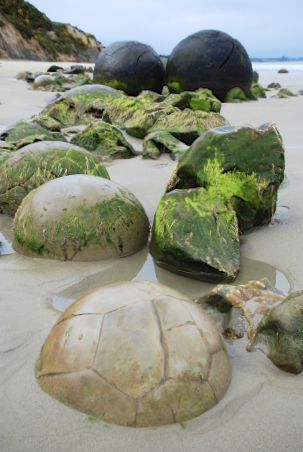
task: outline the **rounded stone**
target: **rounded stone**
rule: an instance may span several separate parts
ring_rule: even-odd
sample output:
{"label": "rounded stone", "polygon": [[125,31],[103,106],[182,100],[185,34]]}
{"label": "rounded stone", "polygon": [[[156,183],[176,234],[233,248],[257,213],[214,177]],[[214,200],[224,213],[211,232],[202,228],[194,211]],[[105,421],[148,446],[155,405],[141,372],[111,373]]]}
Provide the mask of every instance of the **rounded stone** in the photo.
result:
{"label": "rounded stone", "polygon": [[110,285],[93,290],[70,305],[57,321],[44,343],[35,370],[37,380],[43,390],[66,405],[110,423],[138,427],[145,427],[186,421],[200,415],[214,406],[223,398],[231,382],[231,367],[225,343],[214,322],[201,307],[181,293],[157,283],[139,280]]}
{"label": "rounded stone", "polygon": [[173,50],[168,60],[166,70],[167,84],[171,92],[177,93],[188,90],[193,91],[199,88],[207,88],[211,90],[216,97],[223,101],[225,96],[232,88],[236,87],[241,88],[246,95],[248,95],[252,81],[252,67],[251,62],[243,46],[229,35],[223,32],[214,30],[203,30],[189,36],[180,42]]}
{"label": "rounded stone", "polygon": [[44,87],[51,84],[54,84],[54,79],[52,76],[48,75],[41,75],[37,77],[36,77],[33,84],[34,89],[36,89],[40,87]]}
{"label": "rounded stone", "polygon": [[27,194],[41,185],[51,180],[68,175],[77,174],[87,174],[110,179],[108,172],[98,157],[94,156],[84,148],[66,142],[56,141],[43,141],[30,144],[11,154],[10,158],[6,159],[0,167],[0,212],[13,216]]}
{"label": "rounded stone", "polygon": [[26,256],[77,261],[92,261],[113,259],[131,254],[143,248],[147,242],[149,230],[149,223],[144,209],[136,197],[124,187],[101,177],[78,174],[53,180],[31,192],[23,201],[17,211],[13,225],[13,246],[16,251]]}
{"label": "rounded stone", "polygon": [[107,85],[118,90],[122,90],[129,95],[137,96],[143,90],[149,90],[161,93],[163,87],[165,83],[165,68],[159,56],[150,46],[134,41],[119,41],[112,44],[102,51],[96,62],[93,77],[93,82],[99,84]]}

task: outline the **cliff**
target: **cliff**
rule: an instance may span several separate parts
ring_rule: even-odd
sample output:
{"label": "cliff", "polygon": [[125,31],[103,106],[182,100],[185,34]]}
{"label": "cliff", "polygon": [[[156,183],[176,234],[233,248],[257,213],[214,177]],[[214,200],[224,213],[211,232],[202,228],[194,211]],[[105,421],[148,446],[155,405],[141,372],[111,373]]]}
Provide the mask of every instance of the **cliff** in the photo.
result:
{"label": "cliff", "polygon": [[23,0],[0,0],[0,58],[11,59],[22,59],[42,61],[64,61],[95,62],[100,53],[103,49],[101,43],[97,41],[93,35],[85,33],[72,25],[53,22],[31,4]]}

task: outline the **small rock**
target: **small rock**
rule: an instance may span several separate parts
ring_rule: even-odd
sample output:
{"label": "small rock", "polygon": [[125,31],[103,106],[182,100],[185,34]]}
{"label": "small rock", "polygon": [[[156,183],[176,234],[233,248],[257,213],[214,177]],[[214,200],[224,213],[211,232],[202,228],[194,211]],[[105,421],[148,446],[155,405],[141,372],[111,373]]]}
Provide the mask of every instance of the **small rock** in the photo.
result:
{"label": "small rock", "polygon": [[284,68],[283,68],[279,70],[278,73],[288,73],[288,70]]}
{"label": "small rock", "polygon": [[56,72],[60,69],[61,70],[65,70],[61,67],[56,65],[52,65],[47,71],[48,72]]}

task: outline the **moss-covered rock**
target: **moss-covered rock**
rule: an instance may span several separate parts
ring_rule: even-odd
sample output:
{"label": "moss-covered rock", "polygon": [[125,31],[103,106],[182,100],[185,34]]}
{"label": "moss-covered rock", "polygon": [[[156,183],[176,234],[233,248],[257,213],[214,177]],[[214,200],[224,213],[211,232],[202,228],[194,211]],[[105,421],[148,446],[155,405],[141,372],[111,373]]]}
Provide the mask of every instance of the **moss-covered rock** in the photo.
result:
{"label": "moss-covered rock", "polygon": [[47,105],[41,112],[40,115],[47,116],[55,120],[61,124],[61,127],[66,127],[75,125],[80,123],[81,119],[76,109],[76,105],[74,100],[68,97],[62,97]]}
{"label": "moss-covered rock", "polygon": [[124,123],[123,127],[128,134],[135,137],[143,139],[159,118],[162,116],[168,115],[178,111],[178,110],[165,101],[149,106],[140,108],[140,109],[135,111],[131,118]]}
{"label": "moss-covered rock", "polygon": [[255,226],[269,223],[276,208],[277,191],[284,177],[285,160],[282,139],[274,123],[254,128],[246,125],[238,127],[222,127],[208,131],[196,141],[182,158],[172,175],[167,186],[167,192],[177,189],[185,189],[199,187],[205,187],[213,200],[217,199],[222,201],[224,205],[231,204],[237,215],[240,231]]}
{"label": "moss-covered rock", "polygon": [[296,96],[296,94],[292,93],[289,89],[283,88],[281,88],[278,93],[274,96],[271,97],[278,98],[286,98],[294,96]]}
{"label": "moss-covered rock", "polygon": [[[2,148],[1,145],[2,142],[0,142],[0,166],[7,160],[13,156],[14,154],[13,150],[8,149],[6,148]],[[1,180],[0,182],[1,184]]]}
{"label": "moss-covered rock", "polygon": [[60,132],[62,127],[62,123],[48,115],[49,114],[39,113],[31,118],[28,122],[29,123],[35,123],[48,130],[54,132]]}
{"label": "moss-covered rock", "polygon": [[154,106],[154,102],[152,97],[148,96],[140,96],[136,97],[128,96],[121,97],[117,97],[110,102],[109,107],[103,114],[103,120],[109,123],[117,126],[124,129],[124,124],[131,119],[134,114],[138,111],[144,111],[146,108]]}
{"label": "moss-covered rock", "polygon": [[109,179],[107,171],[99,159],[93,156],[87,150],[67,143],[57,142],[43,142],[35,143],[13,153],[11,157],[5,160],[0,167],[0,210],[4,213],[10,215],[14,215],[17,209],[26,195],[33,190],[43,184],[53,179],[72,174],[87,174],[101,177]]}
{"label": "moss-covered rock", "polygon": [[16,213],[13,225],[13,246],[16,251],[27,256],[62,260],[91,261],[118,258],[136,252],[146,244],[149,231],[149,224],[145,211],[136,197],[125,188],[106,179],[89,175],[78,174],[59,178],[41,186],[32,192],[26,197]]}
{"label": "moss-covered rock", "polygon": [[175,138],[174,136],[167,132],[163,131],[164,132],[154,132],[147,135],[146,136],[143,141],[142,156],[144,158],[158,159],[162,153],[170,153],[172,160],[178,160],[185,154],[189,147],[183,143]]}
{"label": "moss-covered rock", "polygon": [[85,85],[77,87],[65,92],[61,97],[67,97],[74,100],[76,108],[79,115],[83,115],[87,111],[88,105],[97,99],[101,99],[107,102],[107,103],[111,102],[114,98],[124,96],[121,92],[107,86],[101,85],[97,85],[94,84],[90,85]]}
{"label": "moss-covered rock", "polygon": [[268,88],[274,89],[278,89],[282,87],[281,86],[279,83],[274,82],[270,83],[267,87]]}
{"label": "moss-covered rock", "polygon": [[108,124],[102,121],[95,121],[84,130],[78,133],[72,138],[71,143],[81,146],[90,151],[92,151],[101,157],[114,159],[121,158],[130,158],[134,156],[135,152],[132,146],[124,137],[121,131],[116,127],[110,124]]}
{"label": "moss-covered rock", "polygon": [[252,75],[252,79],[253,83],[256,83],[257,84],[259,80],[259,74],[255,71],[253,71]]}
{"label": "moss-covered rock", "polygon": [[164,195],[161,199],[155,215],[150,251],[157,264],[178,274],[210,282],[230,281],[234,280],[240,268],[240,249],[237,219],[231,206],[226,206],[218,199],[210,194],[202,187],[188,190],[175,190]]}
{"label": "moss-covered rock", "polygon": [[67,141],[63,135],[57,132],[52,132],[46,129],[35,123],[29,123],[26,121],[19,121],[2,132],[2,138],[4,138],[6,142],[14,145],[18,149],[27,145],[33,143],[37,141],[60,141],[65,142]]}
{"label": "moss-covered rock", "polygon": [[262,319],[254,332],[250,342],[247,347],[248,352],[256,347],[264,347],[269,359],[276,365],[283,370],[297,374],[301,372],[303,368],[303,291],[298,291],[290,295],[277,306],[271,309]]}
{"label": "moss-covered rock", "polygon": [[54,79],[52,76],[46,75],[41,75],[37,77],[36,78],[33,84],[34,89],[37,89],[41,87],[46,87],[44,86],[50,85],[54,83]]}
{"label": "moss-covered rock", "polygon": [[258,98],[266,98],[266,94],[264,89],[262,85],[258,84],[252,84],[248,95],[247,96],[248,99],[251,100],[258,100]]}
{"label": "moss-covered rock", "polygon": [[189,108],[194,111],[201,110],[201,111],[212,112],[220,113],[221,107],[221,102],[213,95],[212,91],[208,89],[203,89],[201,88],[193,92],[191,91],[185,91],[178,94],[171,94],[166,98],[166,102],[170,103],[173,106],[183,110],[186,108]]}
{"label": "moss-covered rock", "polygon": [[242,89],[237,87],[234,87],[227,93],[224,99],[224,102],[235,102],[246,101],[247,99],[247,98]]}
{"label": "moss-covered rock", "polygon": [[153,126],[149,129],[149,133],[159,131],[167,131],[179,140],[189,145],[197,138],[209,129],[216,127],[227,125],[229,124],[225,118],[217,113],[212,112],[208,113],[203,111],[193,111],[189,109],[186,109],[182,111],[177,111],[169,115],[163,115],[159,117]]}

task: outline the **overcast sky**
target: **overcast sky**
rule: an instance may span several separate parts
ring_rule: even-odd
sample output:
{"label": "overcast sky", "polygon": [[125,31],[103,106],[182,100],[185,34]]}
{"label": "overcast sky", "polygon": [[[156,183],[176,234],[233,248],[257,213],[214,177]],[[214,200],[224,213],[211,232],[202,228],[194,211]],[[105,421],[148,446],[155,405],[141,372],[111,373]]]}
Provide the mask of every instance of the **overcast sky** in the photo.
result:
{"label": "overcast sky", "polygon": [[152,46],[159,54],[168,55],[179,42],[189,35],[203,29],[214,29],[226,32],[242,43],[250,57],[303,57],[303,0],[295,0],[164,0],[86,0],[79,2],[75,0],[32,0],[31,3],[53,21],[69,23],[88,33],[94,34],[97,39],[105,46],[120,40],[135,40]]}

